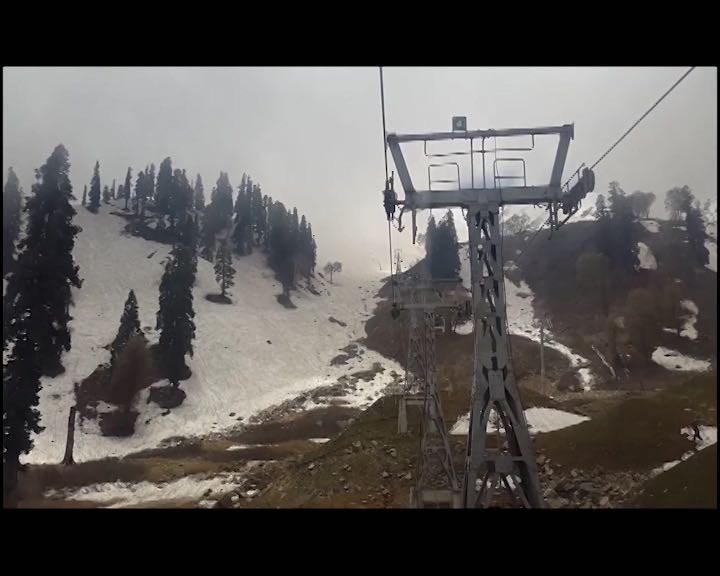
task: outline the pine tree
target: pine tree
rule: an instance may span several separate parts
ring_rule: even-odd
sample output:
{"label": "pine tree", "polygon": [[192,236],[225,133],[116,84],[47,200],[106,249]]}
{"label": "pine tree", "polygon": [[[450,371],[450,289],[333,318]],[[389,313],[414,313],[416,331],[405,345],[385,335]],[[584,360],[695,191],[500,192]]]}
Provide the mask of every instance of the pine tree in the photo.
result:
{"label": "pine tree", "polygon": [[609,201],[610,223],[603,229],[605,245],[610,247],[610,254],[605,253],[611,260],[613,265],[630,273],[637,269],[639,265],[637,241],[635,231],[635,217],[630,200],[617,182],[613,181],[609,185]]}
{"label": "pine tree", "polygon": [[261,190],[259,185],[253,187],[251,197],[251,217],[253,225],[254,237],[254,245],[259,246],[263,244],[266,231],[266,224],[267,216],[263,202]]}
{"label": "pine tree", "polygon": [[104,203],[108,204],[110,200],[111,196],[110,195],[110,190],[109,188],[106,184],[103,189],[103,195],[102,193],[103,203]]}
{"label": "pine tree", "polygon": [[232,252],[227,237],[221,240],[217,254],[214,268],[217,281],[221,288],[221,296],[226,297],[226,290],[234,285],[233,277],[236,271],[233,267],[232,256]]}
{"label": "pine tree", "polygon": [[706,230],[699,204],[697,204],[686,209],[686,228],[688,240],[688,244],[695,258],[697,265],[703,266],[709,263],[709,252],[705,245],[706,237]]}
{"label": "pine tree", "polygon": [[172,162],[170,157],[166,157],[161,163],[158,171],[155,192],[155,204],[156,210],[162,214],[170,214],[170,197],[172,193],[172,181],[173,177],[172,168]]}
{"label": "pine tree", "polygon": [[299,253],[299,264],[301,273],[306,277],[309,277],[311,264],[311,239],[308,234],[308,229],[305,215],[302,215],[299,227],[299,241],[298,245]]}
{"label": "pine tree", "polygon": [[205,209],[203,221],[203,256],[211,261],[215,250],[215,241],[218,233],[225,229],[229,229],[232,224],[233,203],[232,198],[232,188],[227,173],[221,172],[215,188],[212,191],[210,204]]}
{"label": "pine tree", "polygon": [[6,494],[16,486],[20,455],[29,453],[33,446],[31,434],[41,432],[40,415],[38,409],[41,373],[56,374],[61,370],[60,357],[62,350],[70,350],[71,340],[67,325],[69,318],[69,308],[72,303],[71,286],[80,287],[78,269],[72,258],[75,236],[80,229],[71,223],[76,211],[69,202],[74,199],[68,175],[69,165],[67,150],[59,144],[46,162],[36,173],[37,183],[33,185],[33,196],[26,202],[25,210],[28,214],[25,237],[19,244],[20,253],[17,266],[9,278],[6,295],[7,311],[9,317],[8,336],[14,342],[8,363],[3,372],[3,433],[4,489]]}
{"label": "pine tree", "polygon": [[252,183],[250,178],[243,174],[243,178],[240,185],[234,208],[235,217],[234,222],[233,241],[239,254],[243,255],[252,253],[252,218],[250,190]]}
{"label": "pine tree", "polygon": [[460,271],[459,249],[453,214],[449,209],[433,233],[430,229],[430,222],[428,226],[428,231],[426,235],[426,246],[428,241],[428,237],[432,237],[429,241],[430,253],[429,270],[432,278],[439,279],[457,278]]}
{"label": "pine tree", "polygon": [[270,216],[269,263],[277,272],[284,265],[290,254],[289,246],[291,241],[290,236],[290,229],[288,213],[284,206],[281,202],[277,202],[272,205]]}
{"label": "pine tree", "polygon": [[44,429],[40,424],[40,413],[37,407],[39,403],[39,393],[41,389],[39,365],[40,361],[36,346],[36,337],[31,326],[31,317],[24,315],[14,323],[15,343],[7,363],[3,368],[3,481],[4,500],[13,492],[17,484],[18,471],[22,469],[19,459],[21,454],[29,454],[33,447],[32,433],[39,433]]}
{"label": "pine tree", "polygon": [[432,268],[431,267],[432,251],[432,247],[434,240],[435,234],[437,230],[436,222],[434,216],[431,214],[429,218],[426,230],[425,237],[425,246],[427,265],[428,269]]}
{"label": "pine tree", "polygon": [[111,346],[111,352],[113,363],[132,336],[142,334],[141,331],[138,313],[138,303],[134,291],[130,290],[124,306],[124,309],[120,320],[120,324],[118,332]]}
{"label": "pine tree", "polygon": [[137,175],[135,189],[135,197],[133,202],[134,210],[136,215],[140,213],[141,206],[144,206],[146,186],[145,181],[145,173],[141,170]]}
{"label": "pine tree", "polygon": [[184,364],[185,354],[193,355],[192,341],[195,335],[195,331],[192,288],[194,284],[197,264],[196,246],[197,226],[193,218],[187,216],[178,226],[178,239],[173,248],[160,284],[159,309],[157,316],[157,329],[160,330],[159,349],[165,370],[165,374],[175,388],[179,387],[179,381]]}
{"label": "pine tree", "polygon": [[110,194],[112,199],[116,199],[116,181],[117,180],[113,179],[112,188],[111,186]]}
{"label": "pine tree", "polygon": [[[83,190],[83,194],[81,204],[82,206],[86,206],[87,200],[87,185],[85,185]],[[122,189],[122,185],[120,188]]]}
{"label": "pine tree", "polygon": [[7,182],[3,191],[3,277],[11,268],[14,263],[15,251],[15,244],[19,234],[21,221],[22,199],[22,191],[20,187],[18,179],[11,166],[8,171],[8,175]]}
{"label": "pine tree", "polygon": [[173,173],[173,177],[170,198],[171,227],[175,225],[173,223],[175,218],[182,222],[187,211],[192,209],[193,203],[193,190],[187,178],[185,170],[175,169]]}
{"label": "pine tree", "polygon": [[196,210],[201,211],[205,209],[205,203],[204,190],[200,174],[197,174],[195,183],[194,196],[194,204]]}
{"label": "pine tree", "polygon": [[127,210],[128,208],[128,202],[130,197],[131,189],[131,169],[132,168],[128,167],[123,188],[125,203],[124,209]]}
{"label": "pine tree", "polygon": [[89,199],[89,204],[88,209],[92,212],[97,214],[100,204],[101,186],[99,168],[99,161],[96,161],[90,186]]}
{"label": "pine tree", "polygon": [[314,274],[316,266],[317,260],[317,248],[316,244],[315,239],[312,233],[311,225],[308,222],[308,235],[310,239],[310,247],[309,251],[310,263],[310,274]]}
{"label": "pine tree", "polygon": [[144,216],[145,205],[155,197],[155,184],[156,180],[155,167],[154,163],[151,163],[149,167],[145,171],[145,187],[144,202],[142,208],[142,212]]}

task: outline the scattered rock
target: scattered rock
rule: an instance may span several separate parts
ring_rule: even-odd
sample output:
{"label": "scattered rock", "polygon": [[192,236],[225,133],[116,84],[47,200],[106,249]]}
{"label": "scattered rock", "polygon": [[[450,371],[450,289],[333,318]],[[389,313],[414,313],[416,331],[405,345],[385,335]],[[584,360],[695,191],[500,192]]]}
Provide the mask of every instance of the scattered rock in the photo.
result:
{"label": "scattered rock", "polygon": [[229,417],[235,417],[236,415],[236,413],[235,412],[231,412],[230,414],[229,412]]}
{"label": "scattered rock", "polygon": [[600,499],[599,504],[601,506],[608,506],[610,502],[609,498],[606,496],[604,496]]}
{"label": "scattered rock", "polygon": [[351,466],[348,464],[347,464],[343,466],[343,470],[347,472],[351,471]]}
{"label": "scattered rock", "polygon": [[578,477],[578,471],[576,469],[572,469],[570,473],[571,477],[576,478]]}
{"label": "scattered rock", "polygon": [[352,443],[353,448],[357,449],[358,450],[362,449],[362,444],[359,440]]}
{"label": "scattered rock", "polygon": [[543,455],[539,455],[537,459],[537,464],[541,466],[545,463],[546,459],[547,458]]}
{"label": "scattered rock", "polygon": [[331,315],[328,319],[331,323],[335,323],[343,327],[346,327],[347,325],[346,323],[337,319],[332,316]]}
{"label": "scattered rock", "polygon": [[308,470],[310,471],[314,469],[315,468],[315,464],[314,463],[310,463],[307,467]]}
{"label": "scattered rock", "polygon": [[349,484],[345,484],[343,487],[345,491],[349,491],[350,490],[350,486]]}
{"label": "scattered rock", "polygon": [[340,484],[341,483],[344,483],[346,481],[345,477],[341,476],[339,479]]}
{"label": "scattered rock", "polygon": [[212,493],[212,489],[209,488],[204,492],[203,497],[207,497]]}
{"label": "scattered rock", "polygon": [[239,502],[240,498],[241,497],[237,494],[236,493],[232,494],[230,499],[233,504]]}
{"label": "scattered rock", "polygon": [[272,344],[271,340],[267,339],[269,340],[266,340],[267,344]]}

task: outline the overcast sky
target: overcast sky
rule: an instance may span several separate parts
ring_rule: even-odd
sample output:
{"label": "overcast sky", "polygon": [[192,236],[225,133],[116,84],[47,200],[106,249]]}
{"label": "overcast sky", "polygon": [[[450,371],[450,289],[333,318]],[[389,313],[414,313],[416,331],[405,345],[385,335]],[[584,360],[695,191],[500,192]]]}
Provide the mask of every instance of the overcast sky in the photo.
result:
{"label": "overcast sky", "polygon": [[[244,171],[262,186],[263,192],[306,214],[316,235],[321,263],[335,258],[356,269],[388,268],[387,228],[381,204],[384,173],[378,68],[3,68],[3,171],[12,166],[28,192],[35,172],[60,141],[70,150],[71,180],[78,198],[91,177],[94,162],[100,160],[102,183],[123,182],[128,165],[135,171],[171,155],[174,167],[185,168],[190,176],[200,172],[208,195],[222,169],[236,188]],[[387,130],[391,132],[449,131],[452,115],[466,115],[469,129],[546,126],[572,123],[576,126],[564,173],[566,177],[583,162],[592,164],[686,69],[678,68],[384,68]],[[605,190],[609,181],[617,179],[626,191],[654,191],[659,209],[666,189],[687,183],[699,199],[717,198],[717,68],[696,68],[596,170],[596,189]],[[393,236],[394,247],[401,247],[409,254],[409,230]],[[528,167],[529,174],[544,173],[550,166]],[[422,169],[415,174],[417,187],[427,175]]]}

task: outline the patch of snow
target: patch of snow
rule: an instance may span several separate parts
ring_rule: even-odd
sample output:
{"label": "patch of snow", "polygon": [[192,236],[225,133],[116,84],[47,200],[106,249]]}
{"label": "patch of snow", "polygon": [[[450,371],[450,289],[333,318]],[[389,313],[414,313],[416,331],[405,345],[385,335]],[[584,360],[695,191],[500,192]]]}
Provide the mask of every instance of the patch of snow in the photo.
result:
{"label": "patch of snow", "polygon": [[[149,388],[138,394],[136,432],[129,438],[102,437],[95,420],[86,420],[76,428],[74,459],[79,462],[123,455],[158,446],[167,438],[200,436],[237,427],[237,418],[227,415],[232,411],[246,419],[259,411],[314,388],[335,384],[347,371],[369,370],[376,361],[386,369],[362,390],[348,393],[352,406],[364,406],[369,393],[378,394],[391,379],[390,372],[404,373],[400,365],[370,350],[340,366],[330,366],[330,360],[342,352],[338,350],[364,333],[366,318],[363,306],[374,307],[384,277],[356,277],[344,272],[331,285],[319,278],[312,280],[319,292],[332,292],[319,297],[301,289],[290,296],[298,308],[289,310],[279,304],[275,297],[279,289],[262,253],[235,258],[236,284],[230,293],[234,304],[225,306],[206,301],[205,294],[218,292],[212,264],[199,257],[194,295],[196,333],[193,358],[186,358],[193,375],[180,386],[188,395],[183,404],[161,418],[162,409],[154,403],[148,404]],[[97,215],[79,209],[73,222],[82,228],[76,239],[74,254],[83,282],[81,290],[72,289],[75,305],[71,310],[72,349],[61,358],[66,371],[55,378],[43,378],[39,405],[44,431],[33,437],[35,449],[21,461],[28,463],[60,462],[64,454],[68,412],[75,403],[73,384],[86,378],[100,364],[108,362],[110,354],[104,347],[115,338],[128,290],[134,289],[138,302],[141,328],[155,326],[159,284],[164,270],[160,262],[167,257],[171,247],[124,234],[125,220],[107,213],[115,208],[103,205]],[[146,334],[150,344],[156,343],[160,335],[152,328]],[[328,316],[344,319],[346,328],[327,321]]]}
{"label": "patch of snow", "polygon": [[[508,330],[510,334],[522,335],[536,342],[540,342],[540,330],[534,315],[533,300],[535,295],[525,281],[521,280],[518,285],[506,278],[505,285],[505,290],[508,324]],[[545,339],[545,346],[555,349],[569,359],[573,368],[578,369],[578,375],[585,390],[590,390],[594,382],[595,378],[588,366],[589,362],[586,358],[572,352],[570,348],[558,342],[554,341],[550,332],[546,330]]]}
{"label": "patch of snow", "polygon": [[706,239],[704,244],[709,253],[709,262],[704,266],[712,271],[717,273],[717,242],[714,240]]}
{"label": "patch of snow", "polygon": [[456,326],[455,333],[462,335],[469,335],[473,333],[474,329],[474,320],[469,320],[465,322]]}
{"label": "patch of snow", "polygon": [[680,336],[693,340],[697,339],[698,335],[697,329],[695,327],[697,320],[697,316],[699,312],[697,305],[691,300],[682,300],[681,303],[682,307],[689,312],[689,316],[685,317],[684,323],[681,331]]}
{"label": "patch of snow", "polygon": [[[661,473],[671,469],[682,462],[687,460],[699,451],[704,449],[717,443],[717,427],[698,425],[701,438],[699,441],[695,439],[695,451],[688,451],[682,454],[680,459],[665,463],[661,466],[652,470],[649,476],[654,477]],[[686,427],[681,429],[680,433],[692,442],[694,434],[692,427]]]}
{"label": "patch of snow", "polygon": [[[700,433],[700,440],[695,439],[695,446],[697,450],[702,450],[717,443],[717,427],[699,425],[698,429]],[[692,427],[685,427],[680,430],[682,435],[686,437],[689,441],[693,441],[694,435],[694,431]]]}
{"label": "patch of snow", "polygon": [[657,347],[652,354],[652,361],[669,370],[676,371],[706,371],[710,369],[710,362],[705,360],[697,359],[684,355],[677,351],[663,347]]}
{"label": "patch of snow", "polygon": [[[549,432],[578,424],[589,419],[588,417],[582,416],[572,413],[555,409],[540,407],[533,407],[525,410],[524,412],[528,425],[531,434]],[[470,414],[469,412],[459,418],[450,431],[450,435],[467,435],[469,430],[469,424]],[[488,433],[496,431],[496,421],[495,412],[491,412],[486,429]],[[503,425],[500,426],[501,434],[503,431]]]}
{"label": "patch of snow", "polygon": [[659,233],[659,224],[656,220],[648,219],[646,220],[640,220],[640,224],[644,226],[647,231],[653,233]]}
{"label": "patch of snow", "polygon": [[642,242],[638,242],[637,245],[639,249],[638,257],[639,261],[639,269],[648,269],[657,270],[657,262],[655,257],[650,248],[646,244]]}
{"label": "patch of snow", "polygon": [[326,443],[331,439],[329,438],[310,438],[309,440],[314,443],[318,444],[322,444]]}
{"label": "patch of snow", "polygon": [[136,483],[126,482],[118,482],[94,484],[70,491],[62,491],[50,490],[45,493],[46,497],[51,498],[61,496],[66,499],[104,503],[110,508],[119,508],[149,502],[154,502],[168,500],[190,500],[202,498],[207,491],[212,490],[211,494],[219,496],[233,490],[238,486],[234,482],[234,475],[222,474],[211,478],[205,478],[200,475],[187,476],[171,482],[155,483],[144,481]]}

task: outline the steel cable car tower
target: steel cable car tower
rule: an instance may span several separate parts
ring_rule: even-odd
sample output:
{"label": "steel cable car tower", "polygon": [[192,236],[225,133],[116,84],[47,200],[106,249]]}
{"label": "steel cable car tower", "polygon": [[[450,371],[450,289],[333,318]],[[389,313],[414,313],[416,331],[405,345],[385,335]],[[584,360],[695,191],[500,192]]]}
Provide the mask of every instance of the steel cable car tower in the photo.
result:
{"label": "steel cable car tower", "polygon": [[[469,234],[474,332],[474,370],[462,500],[463,507],[485,507],[491,505],[499,490],[508,493],[515,502],[527,507],[542,507],[535,456],[512,367],[507,330],[500,216],[501,207],[511,205],[546,205],[551,229],[557,229],[578,210],[581,199],[594,188],[594,173],[582,166],[565,185],[560,182],[569,145],[574,133],[573,125],[532,128],[467,131],[464,117],[453,118],[453,130],[448,132],[417,134],[388,134],[386,138],[405,197],[399,200],[394,189],[394,178],[388,178],[383,192],[386,215],[392,221],[397,206],[401,207],[400,222],[404,212],[412,212],[413,242],[416,234],[415,211],[425,209],[458,207],[465,210]],[[524,158],[498,158],[498,152],[532,151],[535,147],[535,138],[554,137],[559,138],[549,183],[528,186]],[[425,158],[429,160],[427,189],[418,190],[412,181],[401,145],[418,142],[423,144]],[[429,154],[427,144],[441,141],[461,141],[467,149],[443,154]],[[469,188],[461,186],[460,163],[452,161],[437,162],[435,158],[456,157],[469,156],[470,166]],[[498,139],[528,137],[532,140],[529,148],[498,147]],[[456,170],[456,180],[432,180],[432,169],[451,166]],[[504,176],[499,169],[502,162],[512,162],[522,167],[522,175]],[[488,426],[492,414],[505,438],[488,434]],[[479,154],[482,167],[482,185],[475,175],[475,159]],[[453,190],[433,190],[432,186],[439,183],[457,185]],[[488,156],[493,156],[492,173],[488,175]],[[521,184],[502,186],[508,180],[522,180]],[[490,141],[494,144],[491,148],[485,147]]]}

